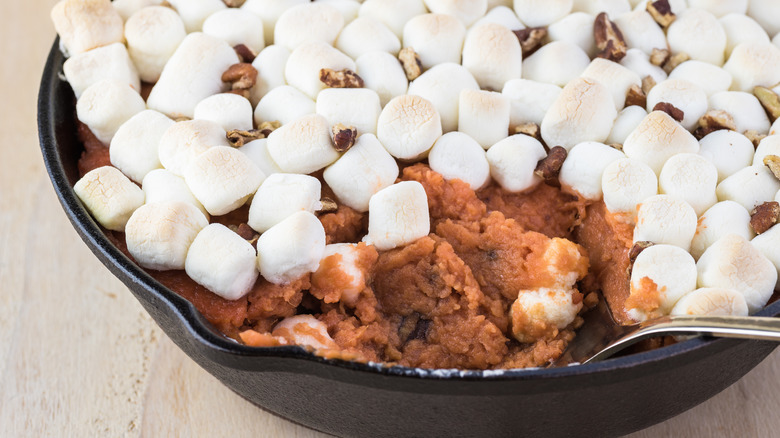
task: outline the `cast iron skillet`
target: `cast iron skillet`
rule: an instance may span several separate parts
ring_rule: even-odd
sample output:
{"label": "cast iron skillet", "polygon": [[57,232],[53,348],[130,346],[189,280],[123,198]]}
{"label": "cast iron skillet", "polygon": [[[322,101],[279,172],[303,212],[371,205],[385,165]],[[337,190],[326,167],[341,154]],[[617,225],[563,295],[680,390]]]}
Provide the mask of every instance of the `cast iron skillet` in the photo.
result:
{"label": "cast iron skillet", "polygon": [[[75,133],[74,98],[70,87],[60,76],[64,59],[55,40],[43,74],[38,103],[39,137],[45,164],[60,202],[77,232],[103,264],[126,285],[167,335],[192,359],[234,391],[262,408],[308,427],[336,435],[351,436],[494,436],[615,436],[630,433],[672,417],[714,396],[751,370],[775,348],[774,342],[694,339],[665,348],[588,365],[556,369],[489,371],[425,370],[321,359],[297,347],[253,348],[241,345],[217,333],[191,304],[153,279],[110,243],[71,190],[78,177],[77,160],[82,150]],[[764,316],[780,315],[780,302],[775,302],[758,314]]]}

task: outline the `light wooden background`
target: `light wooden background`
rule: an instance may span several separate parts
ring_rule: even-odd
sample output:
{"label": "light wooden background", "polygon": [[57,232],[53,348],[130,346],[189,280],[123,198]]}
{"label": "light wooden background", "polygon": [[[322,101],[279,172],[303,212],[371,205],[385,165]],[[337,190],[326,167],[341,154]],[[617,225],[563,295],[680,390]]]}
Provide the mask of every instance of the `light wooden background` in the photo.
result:
{"label": "light wooden background", "polygon": [[[44,169],[38,147],[36,120],[36,97],[41,71],[54,34],[48,15],[55,0],[0,1],[0,169],[0,437],[88,436],[201,437],[229,436],[234,438],[283,436],[310,437],[322,435],[279,419],[254,407],[233,394],[178,350],[150,319],[126,289],[94,258],[72,229],[56,199]],[[686,437],[715,436],[767,437],[780,435],[780,352],[775,353],[748,376],[710,401],[674,419],[633,435],[637,437],[678,436]]]}

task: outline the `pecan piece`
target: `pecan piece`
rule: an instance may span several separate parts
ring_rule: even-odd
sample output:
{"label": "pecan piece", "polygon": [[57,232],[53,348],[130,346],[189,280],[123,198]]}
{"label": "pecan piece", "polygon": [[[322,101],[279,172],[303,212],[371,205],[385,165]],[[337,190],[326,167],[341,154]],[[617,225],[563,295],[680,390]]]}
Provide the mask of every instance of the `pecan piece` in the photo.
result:
{"label": "pecan piece", "polygon": [[535,27],[531,28],[528,28],[512,31],[517,37],[520,43],[523,57],[530,56],[542,46],[544,41],[548,34],[548,31],[546,27]]}
{"label": "pecan piece", "polygon": [[676,20],[676,16],[672,11],[668,0],[660,0],[656,1],[652,1],[647,3],[646,9],[648,12],[659,25],[665,29],[673,22]]}
{"label": "pecan piece", "polygon": [[256,129],[247,131],[243,130],[234,130],[228,131],[226,136],[228,141],[230,145],[237,148],[245,145],[245,144],[258,139],[262,139],[268,137],[265,133],[259,129]]}
{"label": "pecan piece", "polygon": [[649,58],[650,63],[656,66],[663,66],[669,60],[671,55],[669,50],[665,49],[653,48],[651,54]]}
{"label": "pecan piece", "polygon": [[690,56],[686,53],[680,52],[669,57],[669,58],[663,66],[663,70],[668,74],[672,72],[675,68],[684,62],[690,60]]}
{"label": "pecan piece", "polygon": [[546,158],[539,161],[533,173],[543,179],[546,184],[555,186],[559,186],[558,176],[562,166],[568,154],[566,149],[560,146],[556,146],[551,148]]}
{"label": "pecan piece", "polygon": [[657,83],[653,77],[648,75],[649,76],[645,76],[642,80],[642,84],[641,88],[645,95],[649,94],[649,93],[657,84]]}
{"label": "pecan piece", "polygon": [[320,69],[320,81],[328,87],[333,88],[364,88],[364,82],[362,78],[354,72],[348,69],[337,71],[327,68]]}
{"label": "pecan piece", "polygon": [[243,44],[239,44],[234,46],[234,50],[242,63],[247,63],[251,64],[255,60],[257,53],[253,50],[247,46]]}
{"label": "pecan piece", "polygon": [[647,96],[643,89],[638,86],[634,84],[629,89],[625,101],[625,107],[633,106],[634,105],[646,108],[647,104]]}
{"label": "pecan piece", "polygon": [[241,91],[248,90],[254,86],[256,82],[258,73],[256,69],[249,63],[239,63],[230,66],[223,74],[221,78],[223,82],[231,84],[231,91]]}
{"label": "pecan piece", "polygon": [[646,249],[654,245],[654,243],[649,241],[637,241],[630,249],[628,254],[629,260],[628,274],[630,277],[633,267],[634,263],[639,254]]}
{"label": "pecan piece", "polygon": [[330,198],[325,197],[320,200],[321,206],[319,213],[329,213],[334,212],[338,210],[338,204],[334,200]]}
{"label": "pecan piece", "polygon": [[684,119],[684,112],[680,109],[676,107],[672,104],[667,102],[659,102],[654,106],[653,111],[662,111],[666,113],[679,123]]}
{"label": "pecan piece", "polygon": [[267,137],[275,130],[281,127],[281,123],[278,121],[264,121],[259,125],[258,129]]}
{"label": "pecan piece", "polygon": [[720,110],[711,110],[699,119],[697,127],[694,132],[694,136],[699,140],[711,133],[720,130],[736,130],[736,125],[732,116],[727,112]]}
{"label": "pecan piece", "polygon": [[518,125],[514,129],[514,134],[522,134],[527,135],[541,141],[541,137],[540,128],[536,123],[523,123]]}
{"label": "pecan piece", "polygon": [[767,137],[767,135],[758,132],[754,130],[748,130],[743,133],[753,144],[755,148],[757,148],[759,144],[763,139]]}
{"label": "pecan piece", "polygon": [[345,152],[351,148],[354,145],[357,138],[357,131],[355,127],[351,126],[346,126],[340,123],[338,123],[332,127],[333,143],[335,150],[339,152]]}
{"label": "pecan piece", "polygon": [[780,118],[780,96],[771,89],[762,86],[754,87],[753,93],[758,99],[764,108],[771,120],[773,122]]}
{"label": "pecan piece", "polygon": [[764,165],[768,167],[769,169],[778,180],[780,180],[780,156],[774,155],[767,155],[763,160]]}
{"label": "pecan piece", "polygon": [[780,221],[780,203],[774,201],[770,202],[766,202],[756,207],[751,213],[750,225],[757,234],[762,234],[771,228]]}
{"label": "pecan piece", "polygon": [[610,20],[605,12],[601,12],[596,18],[594,24],[594,36],[597,47],[600,51],[596,57],[604,58],[616,62],[620,61],[626,54],[627,50],[627,46],[622,33],[615,23]]}
{"label": "pecan piece", "polygon": [[407,78],[410,81],[414,80],[422,74],[422,63],[419,56],[412,47],[405,47],[398,53],[398,58],[403,68]]}

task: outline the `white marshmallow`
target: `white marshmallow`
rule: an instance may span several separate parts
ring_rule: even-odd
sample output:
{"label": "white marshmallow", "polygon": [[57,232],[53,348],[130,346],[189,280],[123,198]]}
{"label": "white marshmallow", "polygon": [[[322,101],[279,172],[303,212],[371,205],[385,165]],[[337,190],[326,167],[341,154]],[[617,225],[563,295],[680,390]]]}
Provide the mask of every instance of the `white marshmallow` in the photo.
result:
{"label": "white marshmallow", "polygon": [[193,194],[202,204],[210,214],[216,216],[225,214],[243,205],[256,191],[266,177],[260,170],[247,156],[231,147],[223,146],[217,146],[208,149],[190,162],[184,171],[184,177]]}
{"label": "white marshmallow", "polygon": [[422,64],[423,69],[428,69],[438,64],[446,62],[461,63],[461,53],[466,33],[466,29],[462,22],[452,15],[440,14],[423,14],[410,19],[403,29],[403,47],[412,47],[419,57]]}
{"label": "white marshmallow", "polygon": [[310,0],[247,0],[241,8],[249,11],[260,17],[263,23],[264,39],[267,45],[274,42],[275,25],[280,16],[287,10],[295,6],[307,4]]}
{"label": "white marshmallow", "polygon": [[185,271],[190,278],[226,300],[236,300],[247,294],[253,287],[259,275],[256,265],[256,255],[255,250],[250,243],[222,224],[216,223],[207,226],[200,231],[190,246],[185,263]]}
{"label": "white marshmallow", "polygon": [[572,190],[588,200],[596,201],[601,199],[603,195],[602,188],[602,179],[604,171],[608,165],[614,161],[626,157],[621,151],[597,142],[585,142],[574,146],[569,153],[560,170],[559,180],[563,186]]}
{"label": "white marshmallow", "polygon": [[267,143],[268,140],[265,138],[252,141],[237,149],[247,155],[258,168],[267,176],[277,173],[282,173],[282,171],[279,167],[273,160],[268,152]]}
{"label": "white marshmallow", "polygon": [[369,204],[369,216],[368,235],[363,239],[366,243],[374,245],[378,250],[388,250],[411,243],[418,239],[428,235],[430,231],[430,222],[426,192],[421,183],[414,181],[402,181],[381,190],[371,197]]}
{"label": "white marshmallow", "polygon": [[276,325],[272,333],[273,335],[287,339],[297,345],[308,347],[318,350],[325,350],[338,348],[337,344],[333,340],[328,333],[326,325],[311,315],[297,315],[284,319]]}
{"label": "white marshmallow", "polygon": [[288,84],[297,88],[315,100],[317,94],[326,87],[320,80],[320,70],[327,68],[337,71],[348,69],[354,72],[356,68],[354,61],[342,52],[323,42],[311,42],[301,44],[291,52],[285,67],[285,77]]}
{"label": "white marshmallow", "polygon": [[730,114],[733,118],[738,132],[743,133],[749,130],[753,130],[763,134],[768,133],[770,126],[770,122],[763,107],[756,97],[752,93],[737,91],[728,91],[714,94],[709,98],[709,106],[711,110],[722,110]]}
{"label": "white marshmallow", "polygon": [[718,183],[740,170],[750,165],[754,155],[754,146],[748,138],[738,132],[727,130],[719,130],[709,134],[700,140],[700,154],[712,162],[718,170]]}
{"label": "white marshmallow", "polygon": [[780,4],[773,0],[750,0],[749,2],[747,14],[758,22],[766,30],[768,34],[773,35],[780,32]]}
{"label": "white marshmallow", "polygon": [[474,190],[478,190],[486,185],[490,180],[490,168],[485,151],[473,138],[462,132],[450,132],[440,137],[436,142],[430,152],[428,159],[431,169],[440,174],[447,180],[458,179],[468,184]]}
{"label": "white marshmallow", "polygon": [[513,79],[505,83],[502,92],[510,101],[510,128],[525,123],[533,123],[540,124],[548,110],[559,96],[561,92],[561,88],[556,85],[524,79]]}
{"label": "white marshmallow", "polygon": [[628,158],[612,160],[603,168],[601,183],[601,188],[605,205],[610,212],[617,213],[628,222],[634,223],[637,213],[637,206],[645,200],[657,194],[658,190],[658,182],[655,174],[650,167],[640,161]]}
{"label": "white marshmallow", "polygon": [[90,86],[102,80],[109,79],[119,80],[128,84],[135,90],[140,92],[140,81],[138,73],[128,54],[126,47],[120,43],[109,44],[68,58],[63,65],[63,71],[77,98]]}
{"label": "white marshmallow", "polygon": [[427,10],[422,0],[364,0],[360,8],[359,13],[359,17],[371,17],[381,21],[387,25],[400,39],[403,35],[403,30],[406,23],[413,17],[427,13]]}
{"label": "white marshmallow", "polygon": [[176,10],[181,17],[186,29],[188,33],[201,31],[206,18],[218,11],[226,9],[226,5],[220,0],[169,0],[169,2]]}
{"label": "white marshmallow", "polygon": [[323,2],[308,2],[287,9],[279,16],[274,29],[274,43],[285,47],[292,51],[303,44],[317,42],[333,45],[337,37],[344,26],[344,20],[341,14],[335,7]]}
{"label": "white marshmallow", "polygon": [[691,131],[695,128],[700,118],[707,112],[708,106],[708,97],[704,90],[692,82],[682,79],[668,79],[668,80],[658,84],[650,90],[647,96],[647,110],[651,112],[658,103],[666,102],[683,111],[684,117],[681,123],[684,128]]}
{"label": "white marshmallow", "polygon": [[[360,294],[366,286],[366,279],[363,270],[359,265],[360,254],[356,244],[347,243],[327,244],[326,246],[319,269],[312,274],[312,286],[324,286],[338,290],[340,295],[339,301],[351,306],[356,304]],[[337,257],[326,263],[322,263],[330,257]],[[334,271],[340,272],[342,275],[333,275]],[[326,297],[324,302],[332,302]]]}
{"label": "white marshmallow", "polygon": [[257,79],[255,84],[250,91],[250,100],[254,106],[270,91],[279,86],[286,85],[286,80],[284,74],[285,69],[290,53],[285,47],[277,45],[270,45],[261,51],[252,63],[253,67],[258,71]]}
{"label": "white marshmallow", "polygon": [[316,103],[316,113],[325,117],[331,126],[338,123],[355,127],[359,135],[366,133],[377,134],[377,121],[382,110],[378,94],[370,89],[352,89],[342,88],[340,89],[325,89],[319,93]]}
{"label": "white marshmallow", "polygon": [[514,0],[514,9],[521,21],[528,27],[533,27],[546,26],[562,18],[571,12],[573,5],[573,0]]}
{"label": "white marshmallow", "polygon": [[158,6],[162,4],[163,0],[113,0],[112,5],[125,22],[131,16],[142,9],[151,6]]}
{"label": "white marshmallow", "polygon": [[66,0],[57,2],[52,8],[50,16],[56,30],[60,37],[60,43],[67,56],[79,54],[98,47],[124,41],[123,30],[123,19],[112,6],[110,0]]}
{"label": "white marshmallow", "polygon": [[631,5],[628,0],[574,0],[572,10],[586,12],[595,16],[602,12],[606,12],[611,19],[631,11]]}
{"label": "white marshmallow", "polygon": [[643,8],[613,18],[613,20],[620,30],[629,49],[638,49],[648,55],[652,54],[653,49],[667,49],[667,40],[663,30],[646,10]]}
{"label": "white marshmallow", "polygon": [[687,202],[668,195],[657,195],[646,199],[637,206],[637,224],[634,230],[633,242],[644,241],[678,246],[688,252],[697,227],[697,216],[694,210]]}
{"label": "white marshmallow", "polygon": [[736,234],[748,240],[752,239],[755,235],[750,224],[750,215],[744,207],[733,201],[723,201],[714,205],[701,215],[697,227],[697,229],[691,244],[691,254],[696,259],[700,258],[704,251],[722,237],[728,234]]}
{"label": "white marshmallow", "polygon": [[678,153],[697,153],[699,149],[699,144],[695,137],[667,114],[661,111],[652,111],[628,137],[623,144],[623,150],[627,157],[639,160],[649,165],[654,172],[659,173],[667,159]]}
{"label": "white marshmallow", "polygon": [[717,187],[717,194],[719,201],[732,200],[737,202],[749,211],[765,202],[773,200],[778,190],[780,190],[780,183],[777,179],[767,167],[762,164],[761,165],[746,167],[736,172],[721,182]]}
{"label": "white marshmallow", "polygon": [[686,80],[697,85],[709,96],[719,92],[728,91],[733,80],[731,74],[722,68],[716,66],[705,62],[694,60],[689,60],[677,66],[669,75],[669,79]]}
{"label": "white marshmallow", "polygon": [[470,72],[463,66],[452,63],[443,63],[433,67],[421,75],[409,85],[408,94],[420,96],[433,104],[440,116],[443,132],[457,131],[459,95],[463,89],[480,90],[479,85]]}
{"label": "white marshmallow", "polygon": [[633,105],[623,109],[615,120],[612,130],[604,143],[611,144],[618,144],[622,145],[631,133],[635,130],[648,114],[643,107]]}
{"label": "white marshmallow", "polygon": [[665,163],[659,175],[659,193],[670,195],[687,202],[694,210],[697,216],[701,215],[708,209],[718,202],[715,191],[718,180],[717,168],[710,161],[698,154],[684,153],[673,156]]}
{"label": "white marshmallow", "polygon": [[744,296],[739,292],[733,289],[715,288],[701,288],[688,293],[681,297],[669,313],[672,315],[687,315],[691,316],[696,315],[723,316],[748,316],[748,308]]}
{"label": "white marshmallow", "polygon": [[510,316],[513,321],[512,334],[517,341],[527,343],[536,342],[539,338],[539,326],[560,330],[565,328],[573,322],[582,307],[581,301],[575,304],[573,298],[573,290],[569,290],[554,288],[540,288],[533,290],[520,290],[510,310]]}
{"label": "white marshmallow", "polygon": [[780,134],[780,119],[777,119],[771,126],[768,135],[775,135]]}
{"label": "white marshmallow", "polygon": [[731,90],[751,92],[755,86],[775,87],[780,81],[780,48],[767,41],[765,42],[746,42],[735,47],[728,61],[722,68],[731,73],[734,79]]}
{"label": "white marshmallow", "polygon": [[290,123],[304,116],[315,113],[316,107],[314,100],[296,88],[286,85],[280,85],[267,92],[258,103],[254,112],[254,120],[258,127],[264,121],[278,121],[283,125]]}
{"label": "white marshmallow", "polygon": [[490,165],[490,174],[506,190],[512,192],[522,192],[534,188],[542,181],[534,172],[538,162],[548,155],[539,141],[527,135],[518,134],[507,138],[490,147],[487,152],[487,159]]}
{"label": "white marshmallow", "polygon": [[146,105],[138,92],[125,82],[114,79],[104,79],[87,88],[78,100],[76,105],[77,117],[82,123],[86,124],[99,140],[107,145],[113,137],[120,126],[136,114],[146,109]]}
{"label": "white marshmallow", "polygon": [[763,233],[755,237],[751,240],[751,244],[763,254],[775,267],[778,273],[778,277],[780,280],[780,227],[776,225]]}
{"label": "white marshmallow", "polygon": [[120,127],[111,141],[109,152],[111,163],[131,179],[136,182],[141,183],[148,172],[162,167],[159,159],[158,147],[163,134],[175,123],[161,113],[151,110],[145,110],[136,114]]}
{"label": "white marshmallow", "polygon": [[228,146],[225,130],[215,122],[204,120],[180,121],[170,126],[160,139],[158,147],[158,151],[160,162],[166,169],[179,176],[183,176],[184,170],[192,160],[213,146]]}
{"label": "white marshmallow", "polygon": [[692,59],[707,62],[719,66],[723,64],[727,41],[726,33],[717,18],[708,11],[701,9],[692,8],[678,13],[675,21],[670,24],[667,30],[667,40],[672,53],[686,52]]}
{"label": "white marshmallow", "polygon": [[393,99],[385,107],[379,117],[377,124],[377,137],[390,154],[397,158],[404,160],[414,160],[425,156],[437,138],[442,135],[442,126],[441,119],[433,104],[426,99],[413,95],[404,95]]}
{"label": "white marshmallow", "polygon": [[755,166],[759,166],[764,164],[764,158],[769,155],[773,155],[780,156],[780,136],[769,136],[761,140],[756,150],[752,164]]}
{"label": "white marshmallow", "polygon": [[671,310],[680,298],[696,289],[697,279],[696,263],[689,253],[677,246],[662,244],[647,247],[637,256],[632,268],[630,283],[630,295],[627,304],[637,299],[640,303],[644,304],[657,298],[657,309],[653,304],[649,308],[641,305],[633,308],[627,308],[628,313],[635,321],[643,321],[651,317],[669,314]]}
{"label": "white marshmallow", "polygon": [[145,203],[150,204],[175,201],[189,203],[199,209],[208,220],[209,216],[208,213],[199,201],[193,195],[183,178],[172,173],[164,169],[157,169],[149,172],[143,179],[142,186],[145,196]]}
{"label": "white marshmallow", "polygon": [[194,109],[194,119],[208,120],[218,123],[225,131],[236,130],[251,130],[253,127],[253,113],[252,106],[249,100],[242,96],[231,93],[222,93],[207,97],[196,105]]}
{"label": "white marshmallow", "polygon": [[358,15],[361,4],[358,0],[318,0],[329,3],[332,6],[339,11],[344,19],[344,24],[349,23],[358,17]]}
{"label": "white marshmallow", "polygon": [[473,27],[488,22],[502,25],[512,31],[524,29],[525,27],[511,8],[511,1],[507,1],[502,5],[495,5],[491,6],[491,0],[488,0],[488,12],[482,17],[472,24]]}
{"label": "white marshmallow", "polygon": [[770,39],[766,32],[756,21],[749,17],[742,14],[732,13],[721,17],[719,21],[725,30],[727,37],[726,57],[729,57],[736,46],[743,43],[769,43]]}
{"label": "white marshmallow", "polygon": [[368,211],[370,198],[379,191],[393,184],[398,176],[399,170],[397,163],[372,133],[359,136],[354,146],[347,151],[340,159],[324,170],[323,177],[340,202],[360,212]]}
{"label": "white marshmallow", "polygon": [[510,120],[510,100],[500,93],[480,90],[463,90],[460,95],[459,104],[459,117],[458,130],[469,135],[486,149],[501,140],[507,137]]}
{"label": "white marshmallow", "polygon": [[374,51],[384,51],[397,55],[401,48],[401,43],[399,39],[385,24],[378,20],[368,17],[360,17],[345,26],[336,40],[335,47],[354,59],[356,59],[362,55]]}
{"label": "white marshmallow", "polygon": [[[641,78],[634,72],[618,63],[601,58],[595,58],[582,73],[580,77],[596,80],[606,87],[611,92],[617,112],[624,108],[627,93],[632,86],[640,87],[642,83]],[[703,102],[706,109],[706,95]]]}
{"label": "white marshmallow", "polygon": [[728,234],[717,241],[704,252],[697,264],[699,287],[712,287],[733,289],[742,293],[745,299],[750,313],[754,313],[762,308],[767,302],[773,293],[778,274],[774,265],[757,249],[747,240],[735,234]]}
{"label": "white marshmallow", "polygon": [[333,147],[331,136],[331,128],[326,119],[318,114],[311,114],[300,118],[272,132],[268,139],[267,145],[268,151],[273,160],[284,172],[308,174],[316,171],[330,164],[339,158],[339,154]]}
{"label": "white marshmallow", "polygon": [[511,31],[502,25],[491,23],[485,23],[469,30],[464,41],[462,56],[462,65],[468,69],[481,87],[501,91],[506,81],[521,77],[523,63],[521,46],[517,36]]}
{"label": "white marshmallow", "polygon": [[153,83],[158,80],[166,64],[187,34],[181,17],[169,7],[151,6],[142,9],[130,16],[125,24],[124,32],[127,39],[127,50],[137,69],[141,79],[146,82]]}
{"label": "white marshmallow", "polygon": [[529,57],[525,58],[522,64],[522,78],[553,84],[564,87],[583,72],[591,62],[589,57],[579,46],[563,41],[554,41],[543,46]]}
{"label": "white marshmallow", "polygon": [[116,168],[109,166],[103,166],[87,172],[74,186],[74,192],[97,222],[105,228],[114,231],[124,231],[126,223],[134,211],[144,203],[144,192]]}
{"label": "white marshmallow", "polygon": [[261,235],[257,242],[257,262],[261,275],[268,281],[275,284],[284,284],[295,280],[308,273],[316,271],[325,249],[326,238],[324,229],[318,218],[312,213],[305,211],[301,211],[290,216]]}
{"label": "white marshmallow", "polygon": [[595,17],[589,13],[581,12],[574,12],[553,23],[548,26],[548,37],[550,41],[560,41],[579,46],[584,52],[590,56],[595,56],[597,49],[593,34],[593,29]]}
{"label": "white marshmallow", "polygon": [[641,78],[650,77],[657,83],[664,82],[667,78],[667,74],[662,68],[652,64],[649,59],[649,55],[639,49],[634,48],[628,50],[625,57],[620,62],[621,65],[636,73]]}
{"label": "white marshmallow", "polygon": [[364,81],[364,87],[376,91],[380,98],[380,102],[382,106],[386,105],[392,98],[406,93],[408,86],[408,81],[405,73],[397,58],[386,52],[371,52],[363,55],[356,60],[357,73]]}
{"label": "white marshmallow", "polygon": [[259,187],[252,200],[247,224],[258,232],[262,233],[298,211],[307,211],[313,213],[321,209],[321,184],[318,179],[308,175],[276,173],[268,176]]}
{"label": "white marshmallow", "polygon": [[780,32],[778,32],[772,39],[772,43],[779,47],[780,47]]}
{"label": "white marshmallow", "polygon": [[467,27],[472,25],[476,20],[485,15],[487,11],[487,0],[424,0],[425,5],[431,12],[439,14],[448,14],[456,17]]}
{"label": "white marshmallow", "polygon": [[257,15],[244,9],[232,8],[220,10],[208,16],[202,25],[203,33],[219,38],[227,42],[230,46],[234,47],[240,44],[244,44],[255,52],[259,52],[265,47],[265,43],[263,27],[263,22]]}
{"label": "white marshmallow", "polygon": [[688,0],[689,7],[705,9],[717,17],[722,17],[728,14],[740,14],[744,15],[747,11],[748,5],[748,0]]}

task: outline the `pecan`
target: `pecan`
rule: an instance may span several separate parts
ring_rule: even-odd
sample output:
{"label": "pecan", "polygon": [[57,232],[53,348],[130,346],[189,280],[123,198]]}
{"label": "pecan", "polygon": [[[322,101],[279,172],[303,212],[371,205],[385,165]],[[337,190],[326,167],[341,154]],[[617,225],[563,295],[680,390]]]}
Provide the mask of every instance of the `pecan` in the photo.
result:
{"label": "pecan", "polygon": [[632,85],[629,89],[625,101],[625,107],[627,107],[635,105],[644,108],[647,106],[647,96],[645,92],[640,87],[636,85]]}
{"label": "pecan", "polygon": [[335,201],[330,198],[325,197],[320,200],[321,206],[319,213],[329,213],[334,212],[338,210],[338,205]]}
{"label": "pecan", "polygon": [[364,88],[364,80],[354,72],[348,69],[337,71],[327,68],[320,69],[320,81],[328,87],[333,88]]}
{"label": "pecan", "polygon": [[246,1],[247,0],[223,0],[223,3],[227,6],[231,8],[238,8],[242,6]]}
{"label": "pecan", "polygon": [[251,64],[255,60],[257,53],[253,50],[247,46],[243,44],[239,44],[234,46],[234,50],[238,56],[240,61],[243,63],[247,63]]}
{"label": "pecan", "polygon": [[405,47],[398,53],[398,58],[403,68],[407,78],[410,81],[414,80],[422,74],[422,63],[419,56],[412,47]]}
{"label": "pecan", "polygon": [[258,129],[267,137],[275,130],[281,127],[281,123],[278,121],[264,121],[259,125]]}
{"label": "pecan", "polygon": [[667,28],[671,23],[675,21],[676,17],[672,11],[668,0],[659,0],[657,1],[652,1],[647,3],[646,9],[648,12],[658,24],[664,28]]}
{"label": "pecan", "polygon": [[591,308],[595,307],[598,303],[599,302],[599,298],[598,293],[594,292],[589,292],[583,299],[583,305],[587,308]]}
{"label": "pecan", "polygon": [[541,141],[541,137],[540,128],[536,123],[523,123],[518,125],[514,129],[514,134],[522,134],[527,135]]}
{"label": "pecan", "polygon": [[774,155],[767,155],[763,160],[764,165],[768,167],[769,169],[778,180],[780,180],[780,156]]}
{"label": "pecan", "polygon": [[750,224],[757,234],[762,234],[771,228],[780,221],[780,203],[774,201],[770,202],[766,202],[756,207],[751,213]]}
{"label": "pecan", "polygon": [[555,186],[559,186],[558,176],[562,166],[567,156],[567,150],[560,146],[556,146],[551,148],[546,158],[539,161],[535,169],[534,174],[543,179],[546,184]]}
{"label": "pecan", "polygon": [[654,245],[654,243],[649,241],[637,241],[630,249],[628,254],[629,260],[628,274],[630,275],[633,268],[634,263],[639,254],[646,249]]}
{"label": "pecan", "polygon": [[697,127],[694,132],[694,136],[698,139],[702,139],[709,134],[716,131],[725,129],[730,130],[736,130],[736,125],[732,116],[727,112],[720,110],[711,110],[699,119]]}
{"label": "pecan", "polygon": [[231,90],[238,91],[248,90],[254,86],[256,82],[258,73],[256,69],[249,63],[239,63],[230,66],[227,71],[224,72],[221,78],[223,82],[231,84]]}
{"label": "pecan", "polygon": [[653,48],[651,54],[649,58],[650,63],[656,66],[663,66],[669,59],[671,55],[669,50],[665,49]]}
{"label": "pecan", "polygon": [[338,123],[332,127],[333,141],[334,149],[340,152],[345,152],[348,150],[354,145],[357,138],[357,131],[355,127],[351,126],[348,127],[340,123]]}
{"label": "pecan", "polygon": [[626,54],[627,50],[627,46],[622,33],[615,23],[610,20],[605,12],[601,12],[596,18],[594,24],[594,34],[596,45],[600,52],[596,56],[616,62],[620,61]]}
{"label": "pecan", "polygon": [[623,145],[619,143],[613,143],[608,145],[609,146],[614,149],[621,151],[623,151]]}
{"label": "pecan", "polygon": [[654,78],[653,77],[648,75],[649,76],[645,76],[642,80],[642,86],[641,88],[643,92],[647,95],[657,84]]}
{"label": "pecan", "polygon": [[753,144],[755,148],[757,148],[759,144],[763,139],[767,137],[767,135],[758,132],[754,130],[748,130],[743,133]]}
{"label": "pecan", "polygon": [[257,129],[247,131],[243,130],[234,130],[228,131],[226,136],[228,141],[230,145],[237,148],[242,146],[254,140],[266,138],[267,136],[262,130],[258,129]]}
{"label": "pecan", "polygon": [[666,102],[659,102],[654,106],[653,111],[661,111],[665,112],[678,122],[681,122],[684,118],[684,112],[670,103]]}
{"label": "pecan", "polygon": [[766,111],[772,122],[780,118],[780,96],[772,90],[765,87],[759,86],[754,88],[753,93],[758,99]]}
{"label": "pecan", "polygon": [[686,53],[680,52],[669,57],[669,58],[663,66],[663,70],[668,74],[672,71],[679,65],[686,61],[690,60],[690,56]]}
{"label": "pecan", "polygon": [[534,27],[532,28],[527,28],[513,31],[517,37],[520,43],[523,57],[526,57],[531,55],[541,47],[548,33],[547,27]]}

